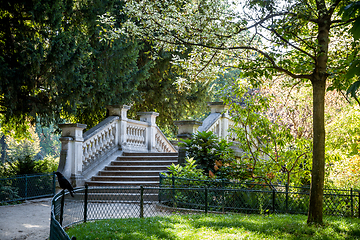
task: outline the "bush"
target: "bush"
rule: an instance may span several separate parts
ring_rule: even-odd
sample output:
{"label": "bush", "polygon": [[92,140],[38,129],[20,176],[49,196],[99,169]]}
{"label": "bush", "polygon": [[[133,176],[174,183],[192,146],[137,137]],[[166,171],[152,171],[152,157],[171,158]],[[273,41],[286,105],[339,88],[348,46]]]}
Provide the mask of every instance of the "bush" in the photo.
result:
{"label": "bush", "polygon": [[190,139],[181,140],[184,142],[179,143],[179,147],[185,147],[186,151],[186,157],[195,159],[196,167],[200,169],[204,175],[209,175],[213,177],[223,178],[227,178],[229,173],[228,168],[230,163],[234,161],[235,157],[232,149],[229,147],[232,145],[225,140],[219,138],[211,132],[204,132],[198,132]]}
{"label": "bush", "polygon": [[18,188],[11,186],[4,185],[0,186],[0,202],[4,202],[11,201],[11,200],[19,198],[18,192]]}
{"label": "bush", "polygon": [[47,173],[52,172],[57,170],[58,164],[58,158],[56,158],[52,156],[47,156],[42,160],[35,160],[29,155],[25,155],[27,156],[16,158],[18,159],[11,159],[5,163],[1,165],[0,166],[0,177],[4,178],[19,175],[30,174],[43,173]]}
{"label": "bush", "polygon": [[[204,175],[202,170],[198,168],[197,169],[196,161],[192,158],[186,158],[185,161],[186,161],[184,165],[183,166],[178,164],[179,165],[172,164],[169,168],[168,166],[168,171],[167,173],[163,173],[161,174],[165,177],[164,179],[161,183],[162,186],[171,186],[174,184],[177,186],[185,186],[189,187],[193,186],[198,187],[207,184],[202,183],[210,178],[206,175]],[[172,180],[173,176],[175,181],[173,184]]]}

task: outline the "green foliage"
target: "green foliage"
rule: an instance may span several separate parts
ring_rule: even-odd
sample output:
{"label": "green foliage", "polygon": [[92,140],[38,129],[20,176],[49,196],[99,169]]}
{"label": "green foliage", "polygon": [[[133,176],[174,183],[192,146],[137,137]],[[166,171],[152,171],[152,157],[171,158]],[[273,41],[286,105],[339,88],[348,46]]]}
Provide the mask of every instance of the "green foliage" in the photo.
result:
{"label": "green foliage", "polygon": [[[360,110],[351,106],[347,106],[338,111],[335,116],[332,116],[332,121],[326,126],[327,136],[326,143],[327,157],[331,158],[331,155],[338,155],[340,158],[351,157],[359,154],[359,147],[360,128],[358,124],[360,121]],[[332,160],[328,159],[329,163]]]}
{"label": "green foliage", "polygon": [[326,163],[327,174],[326,183],[330,186],[345,188],[360,188],[359,175],[358,173],[359,163],[360,135],[360,129],[358,125],[360,118],[360,113],[358,108],[351,106],[347,106],[338,111],[335,116],[332,116],[332,122],[328,124],[326,129],[327,133],[326,146]]}
{"label": "green foliage", "polygon": [[6,202],[14,199],[18,199],[19,198],[18,191],[19,191],[17,187],[4,185],[1,185],[0,188],[0,197],[1,201],[2,201]]}
{"label": "green foliage", "polygon": [[270,96],[265,95],[257,89],[252,89],[248,88],[245,82],[238,82],[228,89],[224,100],[230,107],[230,114],[235,124],[232,129],[239,143],[239,147],[243,152],[241,160],[235,163],[238,167],[239,171],[239,177],[242,179],[250,179],[259,182],[271,183],[294,184],[294,185],[309,184],[310,171],[311,167],[311,144],[309,140],[305,138],[294,137],[291,133],[290,129],[283,125],[279,121],[279,116],[274,112],[269,114],[270,104],[274,99]]}
{"label": "green foliage", "polygon": [[23,156],[18,158],[12,159],[11,159],[5,163],[0,165],[0,177],[4,177],[2,178],[8,177],[27,174],[46,173],[52,172],[57,170],[58,164],[59,159],[49,155],[47,156],[42,160],[34,160],[32,156],[26,155],[28,156]]}
{"label": "green foliage", "polygon": [[327,180],[327,184],[334,187],[339,188],[349,189],[351,188],[360,190],[360,171],[359,173],[360,165],[360,155],[355,155],[355,156],[342,159],[331,163],[328,169],[329,174]]}
{"label": "green foliage", "polygon": [[35,161],[35,171],[38,173],[44,173],[55,172],[58,168],[59,161],[59,157],[56,157],[52,155],[47,155],[43,158],[45,159]]}
{"label": "green foliage", "polygon": [[350,31],[356,41],[357,40],[360,38],[360,1],[356,1],[347,5],[342,11],[342,17],[344,21],[350,21],[348,20],[352,19],[352,27],[350,30]]}
{"label": "green foliage", "polygon": [[360,62],[358,58],[359,52],[359,45],[358,41],[360,37],[360,1],[356,1],[349,4],[343,8],[341,12],[343,21],[347,21],[352,22],[352,26],[349,31],[352,35],[354,39],[353,45],[357,47],[353,51],[350,56],[351,61],[350,61],[348,70],[345,76],[348,80],[352,80],[353,81],[347,90],[347,93],[357,100],[358,104],[360,104],[357,95],[360,83],[359,76],[360,78]]}
{"label": "green foliage", "polygon": [[98,20],[98,16],[110,11],[115,12],[114,24],[120,24],[125,20],[125,16],[120,13],[124,2],[115,0],[97,1],[72,1],[58,0],[50,2],[46,0],[32,2],[21,0],[21,1],[1,3],[0,20],[0,57],[0,104],[2,128],[11,129],[21,132],[23,124],[29,120],[33,122],[38,121],[44,125],[54,122],[61,122],[61,118],[78,121],[92,126],[104,118],[106,112],[104,105],[127,103],[133,99],[138,83],[146,78],[148,65],[138,68],[137,64],[140,47],[138,41],[124,37],[111,40],[104,33],[101,24]]}
{"label": "green foliage", "polygon": [[231,144],[224,139],[219,139],[215,134],[211,132],[204,132],[198,132],[190,139],[186,139],[182,140],[179,144],[180,147],[184,147],[186,151],[186,155],[190,158],[196,159],[195,160],[198,168],[202,169],[203,174],[212,176],[212,174],[219,178],[225,178],[229,177],[227,172],[226,172],[228,164],[234,160],[234,154],[232,149],[230,148]]}
{"label": "green foliage", "polygon": [[168,173],[165,174],[165,176],[170,177],[175,176],[173,177],[178,177],[192,179],[200,179],[204,180],[208,178],[206,175],[204,175],[202,170],[198,168],[197,169],[196,160],[193,159],[195,158],[188,158],[187,156],[185,164],[183,166],[178,164],[177,165],[173,164],[172,163],[170,167],[168,167]]}
{"label": "green foliage", "polygon": [[40,144],[40,140],[38,136],[35,131],[35,129],[33,126],[29,125],[26,132],[25,136],[23,136],[19,138],[14,136],[10,134],[6,137],[6,147],[7,157],[10,159],[21,159],[26,158],[27,155],[31,158],[35,158],[40,151],[41,149]]}
{"label": "green foliage", "polygon": [[[209,99],[208,93],[209,87],[209,83],[201,79],[192,79],[187,72],[187,69],[174,63],[175,59],[187,58],[187,52],[183,53],[176,51],[166,51],[163,49],[157,50],[153,48],[153,44],[148,43],[144,43],[144,48],[140,53],[138,64],[142,65],[151,64],[148,76],[146,81],[142,81],[137,88],[138,92],[134,103],[128,113],[131,118],[135,118],[138,112],[145,112],[154,111],[160,113],[156,120],[158,125],[162,128],[170,128],[172,132],[176,135],[176,131],[173,120],[186,119],[190,116],[197,115],[206,105],[206,103]],[[152,55],[156,55],[155,60],[151,59]]]}
{"label": "green foliage", "polygon": [[40,141],[40,145],[41,149],[40,154],[43,156],[51,155],[52,156],[59,157],[60,155],[60,148],[61,146],[59,138],[60,138],[60,135],[55,132],[56,130],[52,124],[48,127],[41,127],[38,123],[36,126],[36,133],[38,134]]}
{"label": "green foliage", "polygon": [[[122,34],[113,34],[128,18],[123,11],[125,1],[119,0],[92,1],[88,0],[78,2],[62,0],[51,1],[43,0],[33,3],[24,0],[15,2],[1,4],[0,21],[0,57],[0,114],[1,127],[4,131],[13,130],[18,134],[23,133],[26,121],[37,122],[46,125],[67,121],[88,124],[88,130],[106,117],[105,105],[134,103],[129,113],[129,117],[136,117],[136,112],[151,111],[159,112],[158,125],[164,128],[171,126],[170,133],[174,134],[176,130],[172,122],[181,118],[186,118],[198,113],[199,107],[203,107],[208,99],[207,91],[210,81],[189,76],[184,68],[174,63],[175,59],[185,58],[189,51],[169,51],[154,48],[154,44],[146,38],[138,39],[134,36],[126,36]],[[106,22],[100,16],[109,18]],[[139,22],[132,19],[128,21]]]}

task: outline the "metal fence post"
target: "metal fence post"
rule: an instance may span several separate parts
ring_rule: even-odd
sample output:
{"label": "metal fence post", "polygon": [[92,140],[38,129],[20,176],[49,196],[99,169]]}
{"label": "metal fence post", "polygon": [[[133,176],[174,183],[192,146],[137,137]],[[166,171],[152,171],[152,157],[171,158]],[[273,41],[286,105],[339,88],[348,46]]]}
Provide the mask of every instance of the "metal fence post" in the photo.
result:
{"label": "metal fence post", "polygon": [[86,183],[85,187],[85,191],[84,202],[84,222],[88,221],[87,220],[87,216],[88,202],[88,186]]}
{"label": "metal fence post", "polygon": [[65,194],[65,190],[62,190],[61,192],[62,196],[61,200],[60,213],[60,224],[62,227],[63,220],[64,204]]}
{"label": "metal fence post", "polygon": [[28,193],[27,195],[28,190],[27,192],[28,187],[28,183],[27,174],[25,174],[25,193],[24,197],[26,200]]}
{"label": "metal fence post", "polygon": [[223,214],[225,211],[225,204],[226,206],[225,197],[225,193],[226,195],[224,188],[225,190],[225,180],[222,180],[221,184],[222,188],[222,210]]}
{"label": "metal fence post", "polygon": [[144,205],[144,200],[143,196],[144,192],[144,188],[141,184],[140,189],[140,218],[143,218],[144,214],[143,215],[144,208],[143,203]]}
{"label": "metal fence post", "polygon": [[353,190],[351,187],[350,192],[351,196],[350,197],[351,211],[351,217],[355,216],[354,215],[353,206]]}
{"label": "metal fence post", "polygon": [[286,182],[285,188],[286,186],[286,192],[285,207],[285,211],[287,214],[288,210],[288,196],[289,198],[288,193],[289,189],[289,186]]}
{"label": "metal fence post", "polygon": [[360,191],[358,191],[358,207],[359,215],[358,213],[359,216],[358,217],[360,218]]}
{"label": "metal fence post", "polygon": [[56,181],[55,172],[52,173],[53,177],[53,195],[57,194],[56,193]]}
{"label": "metal fence post", "polygon": [[208,189],[206,185],[205,187],[205,214],[209,213],[208,212]]}
{"label": "metal fence post", "polygon": [[272,197],[272,201],[273,213],[275,213],[275,190],[273,189]]}
{"label": "metal fence post", "polygon": [[172,176],[172,195],[173,207],[175,207],[175,178],[176,177]]}

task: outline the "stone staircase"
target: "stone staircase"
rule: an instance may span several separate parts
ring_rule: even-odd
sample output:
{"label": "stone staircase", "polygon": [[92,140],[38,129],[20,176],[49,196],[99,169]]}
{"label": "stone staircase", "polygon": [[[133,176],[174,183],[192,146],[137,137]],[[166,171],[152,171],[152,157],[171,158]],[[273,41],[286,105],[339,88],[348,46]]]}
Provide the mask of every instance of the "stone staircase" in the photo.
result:
{"label": "stone staircase", "polygon": [[91,180],[86,182],[89,186],[141,186],[139,185],[148,186],[159,186],[159,173],[167,170],[167,169],[172,163],[177,164],[178,162],[178,153],[146,153],[124,152],[123,154],[113,161],[96,175],[91,178]]}

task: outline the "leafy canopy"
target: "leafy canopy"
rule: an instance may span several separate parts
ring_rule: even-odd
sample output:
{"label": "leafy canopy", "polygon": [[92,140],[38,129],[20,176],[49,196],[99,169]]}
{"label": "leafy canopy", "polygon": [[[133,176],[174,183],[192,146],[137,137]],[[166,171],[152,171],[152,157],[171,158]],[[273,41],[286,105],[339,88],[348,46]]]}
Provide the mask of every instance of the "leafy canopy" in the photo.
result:
{"label": "leafy canopy", "polygon": [[144,80],[147,72],[147,64],[138,69],[137,61],[141,45],[137,41],[123,36],[116,39],[109,39],[102,30],[101,25],[97,16],[103,14],[107,11],[113,11],[116,17],[114,21],[118,24],[126,20],[126,15],[119,13],[123,6],[123,2],[114,0],[98,1],[69,1],[59,0],[53,1],[43,0],[35,1],[5,1],[1,3],[0,18],[0,106],[2,127],[10,129],[18,129],[28,121],[34,122],[38,121],[45,125],[52,122],[60,122],[64,118],[92,125],[105,116],[104,105],[128,103],[133,97],[140,81]]}

